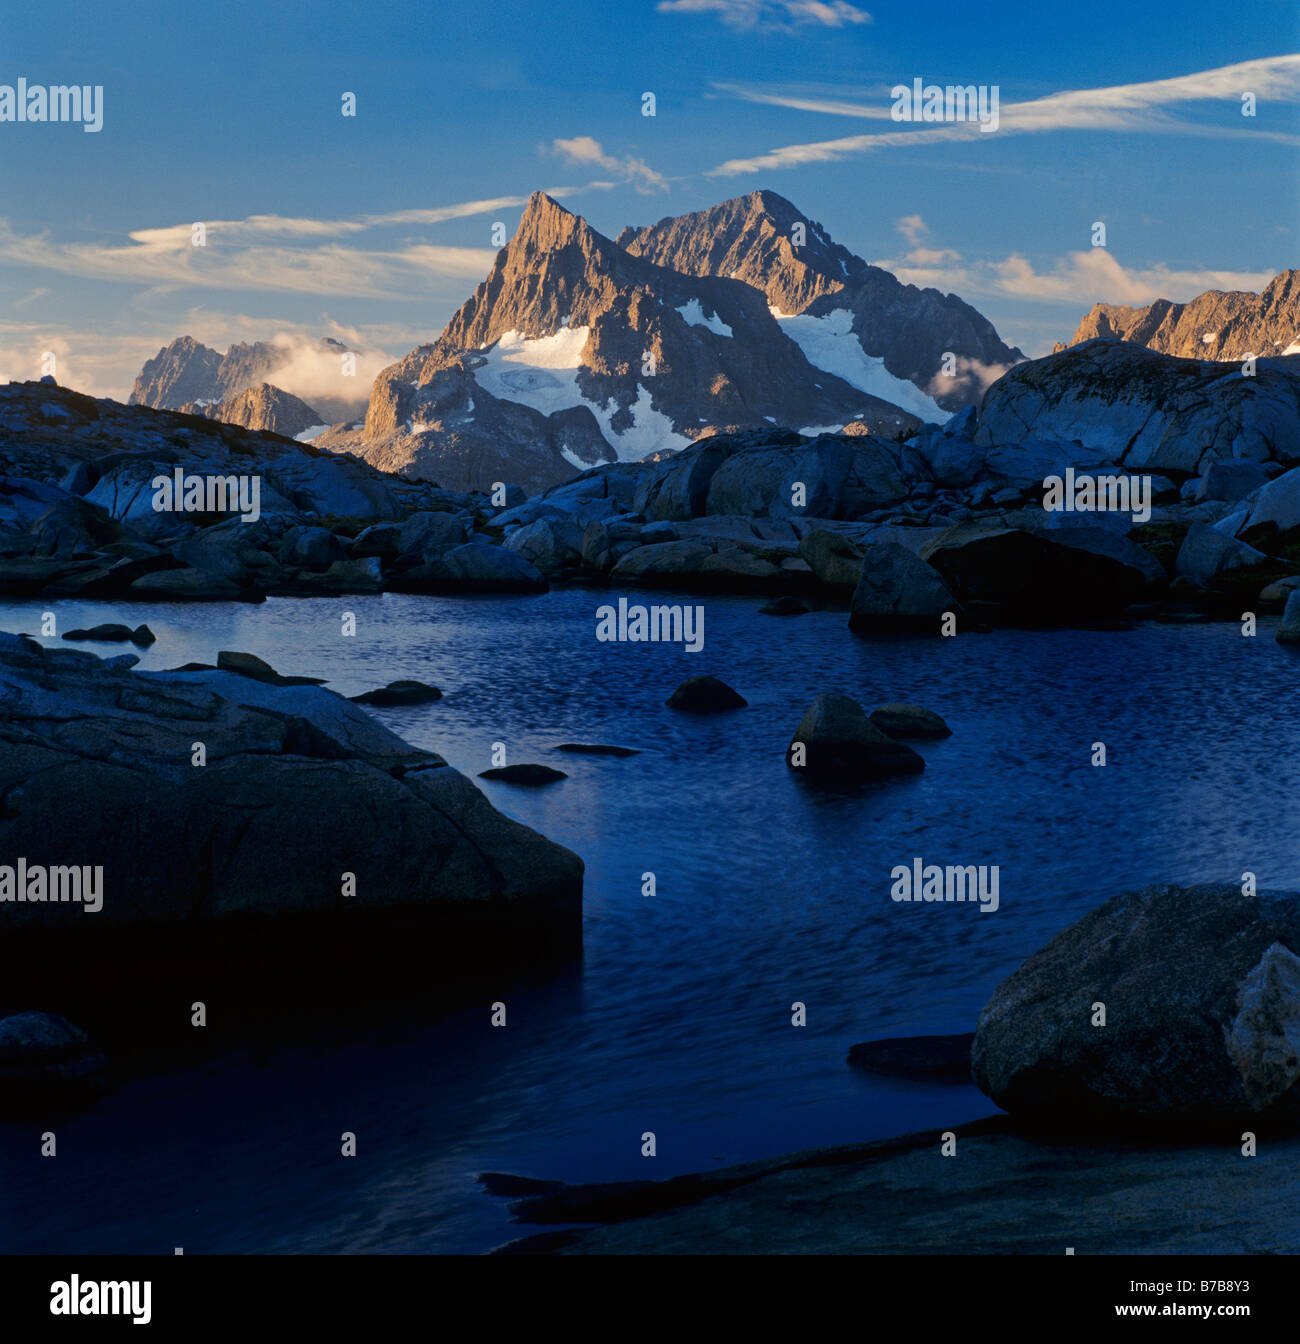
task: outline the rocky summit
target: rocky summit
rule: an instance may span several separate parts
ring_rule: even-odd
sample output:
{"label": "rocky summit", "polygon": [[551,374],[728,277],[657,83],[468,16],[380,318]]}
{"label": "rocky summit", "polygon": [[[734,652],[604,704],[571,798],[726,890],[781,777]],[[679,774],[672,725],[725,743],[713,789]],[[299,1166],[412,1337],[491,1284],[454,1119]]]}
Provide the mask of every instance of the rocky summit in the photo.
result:
{"label": "rocky summit", "polygon": [[534,490],[602,462],[635,460],[689,443],[707,428],[782,424],[838,426],[854,419],[890,435],[916,425],[916,416],[812,363],[774,318],[762,293],[738,278],[686,273],[641,257],[605,237],[541,192],[531,196],[514,236],[486,278],[437,339],[380,374],[374,383],[360,452],[378,466],[442,481],[458,488],[488,488],[493,480],[515,480]]}
{"label": "rocky summit", "polygon": [[[737,277],[761,291],[777,319],[821,369],[852,370],[881,395],[913,408],[922,405],[917,393],[949,412],[977,403],[987,385],[1025,355],[1002,341],[988,319],[956,296],[903,283],[883,267],[870,265],[834,241],[820,223],[805,218],[790,201],[769,190],[759,190],[696,213],[661,220],[653,226],[624,230],[617,240],[630,252],[689,275]],[[945,371],[945,356],[951,356],[952,371]]]}
{"label": "rocky summit", "polygon": [[322,429],[326,426],[321,413],[300,399],[268,383],[262,383],[244,390],[220,403],[190,402],[178,408],[184,413],[202,415],[212,419],[258,431],[267,431],[286,437],[295,438],[315,428]]}
{"label": "rocky summit", "polygon": [[[1067,345],[1075,345],[1100,337],[1114,337],[1182,358],[1240,361],[1253,354],[1257,357],[1300,354],[1300,270],[1291,269],[1280,272],[1259,292],[1210,290],[1183,304],[1161,299],[1139,307],[1096,303],[1085,317]],[[1054,352],[1068,347],[1057,344]]]}

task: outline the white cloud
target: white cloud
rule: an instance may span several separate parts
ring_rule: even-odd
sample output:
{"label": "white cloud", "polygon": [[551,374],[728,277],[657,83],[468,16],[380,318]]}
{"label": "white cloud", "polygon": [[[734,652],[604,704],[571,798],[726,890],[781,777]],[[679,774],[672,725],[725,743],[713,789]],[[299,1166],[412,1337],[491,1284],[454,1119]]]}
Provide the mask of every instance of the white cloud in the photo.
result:
{"label": "white cloud", "polygon": [[[153,318],[143,330],[124,321],[118,329],[86,329],[21,322],[0,322],[0,383],[39,378],[43,353],[51,350],[57,357],[56,377],[61,384],[95,396],[106,396],[124,402],[142,365],[178,336],[184,334],[223,353],[235,342],[267,341],[285,348],[290,357],[286,367],[275,375],[275,384],[311,403],[314,397],[351,397],[354,384],[356,400],[365,400],[374,374],[429,337],[423,326],[395,324],[344,325],[325,317],[307,322],[192,308],[173,317]],[[328,335],[357,353],[357,371],[340,392],[338,356],[317,350],[317,342]]]}
{"label": "white cloud", "polygon": [[662,13],[716,15],[722,22],[735,29],[790,32],[803,27],[843,28],[864,25],[872,21],[869,13],[843,0],[660,0],[655,9]]}
{"label": "white cloud", "polygon": [[[1074,130],[1097,130],[1189,135],[1220,138],[1253,138],[1291,145],[1300,144],[1300,135],[1258,129],[1254,121],[1238,116],[1233,124],[1198,124],[1171,117],[1161,109],[1187,103],[1224,100],[1239,107],[1243,92],[1251,91],[1261,100],[1300,101],[1300,53],[1263,58],[1169,79],[1091,89],[1066,91],[1019,103],[1001,102],[999,130],[990,136],[975,122],[914,123],[909,130],[873,132],[816,142],[785,145],[754,157],[731,159],[710,170],[711,176],[727,176],[791,168],[810,163],[831,162],[884,148],[972,139],[990,140],[998,135]],[[861,105],[742,90],[738,95],[748,100],[834,115],[879,119],[881,109]],[[737,86],[717,86],[734,93]]]}
{"label": "white cloud", "polygon": [[1209,290],[1261,291],[1276,271],[1244,272],[1210,269],[1175,269],[1162,264],[1144,268],[1126,268],[1105,247],[1073,252],[1058,260],[1049,269],[1039,270],[1023,255],[1014,253],[1002,259],[983,261],[963,260],[960,253],[948,248],[916,248],[901,256],[874,263],[892,271],[902,282],[958,293],[967,298],[978,295],[1067,304],[1086,310],[1095,302],[1140,306],[1161,298],[1183,303]]}
{"label": "white cloud", "polygon": [[552,142],[549,150],[576,165],[601,168],[616,174],[642,194],[668,188],[666,179],[640,159],[630,156],[620,158],[606,153],[600,142],[589,136],[583,135],[570,139],[556,138]]}
{"label": "white cloud", "polygon": [[895,226],[908,242],[914,246],[918,243],[922,236],[929,233],[929,229],[924,220],[918,213],[898,218]]}
{"label": "white cloud", "polygon": [[[504,196],[449,205],[330,220],[263,214],[237,220],[204,220],[205,246],[193,246],[193,222],[131,230],[120,243],[60,241],[47,233],[20,234],[0,218],[0,260],[85,278],[148,285],[156,294],[187,288],[327,295],[340,298],[395,299],[423,298],[435,292],[439,281],[480,280],[494,262],[496,249],[403,241],[387,248],[344,245],[339,239],[372,230],[400,226],[425,226],[481,214],[496,214],[526,204],[527,196]],[[565,196],[612,187],[608,182],[589,182],[581,186],[548,188],[548,194]],[[663,181],[645,168],[644,181]]]}

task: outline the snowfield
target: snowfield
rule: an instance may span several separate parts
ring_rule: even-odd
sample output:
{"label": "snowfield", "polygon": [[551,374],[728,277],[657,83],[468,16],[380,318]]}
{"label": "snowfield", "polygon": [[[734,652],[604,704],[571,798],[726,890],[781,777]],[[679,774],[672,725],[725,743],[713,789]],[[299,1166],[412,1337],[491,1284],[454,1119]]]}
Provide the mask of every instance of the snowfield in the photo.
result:
{"label": "snowfield", "polygon": [[823,317],[787,315],[775,307],[771,312],[787,335],[797,343],[810,363],[816,368],[839,377],[852,386],[896,405],[929,423],[945,423],[952,415],[909,381],[895,377],[885,369],[883,359],[866,355],[851,328],[852,315],[847,309],[837,309]]}
{"label": "snowfield", "polygon": [[[483,353],[486,362],[473,373],[480,386],[494,397],[524,404],[546,415],[571,407],[588,406],[619,461],[635,461],[656,451],[686,447],[692,440],[675,431],[670,418],[652,408],[650,390],[639,384],[637,400],[629,407],[634,423],[621,434],[610,426],[618,407],[612,402],[606,407],[582,397],[576,379],[589,332],[588,327],[567,327],[549,337],[529,338],[516,331],[507,332]],[[580,464],[566,454],[575,466]]]}

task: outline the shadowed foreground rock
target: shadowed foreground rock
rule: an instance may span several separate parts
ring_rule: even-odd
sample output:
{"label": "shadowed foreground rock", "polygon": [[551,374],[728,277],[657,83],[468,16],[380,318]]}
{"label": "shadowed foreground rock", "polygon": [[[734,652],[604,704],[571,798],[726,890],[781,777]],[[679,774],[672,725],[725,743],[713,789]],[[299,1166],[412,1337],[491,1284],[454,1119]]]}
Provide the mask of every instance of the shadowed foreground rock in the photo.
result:
{"label": "shadowed foreground rock", "polygon": [[58,1015],[29,1011],[0,1012],[0,1111],[7,1116],[24,1114],[30,1108],[54,1104],[79,1102],[100,1092],[106,1084],[107,1060],[81,1030]]}
{"label": "shadowed foreground rock", "polygon": [[1250,1160],[1231,1141],[1193,1146],[1042,1143],[1020,1135],[1006,1116],[955,1127],[957,1157],[942,1159],[938,1132],[805,1152],[665,1181],[578,1186],[489,1175],[480,1178],[490,1192],[516,1198],[510,1209],[518,1222],[544,1224],[598,1223],[602,1226],[548,1232],[503,1246],[504,1253],[633,1254],[1064,1254],[1199,1253],[1291,1253],[1300,1241],[1300,1208],[1293,1195],[1300,1172],[1300,1139],[1268,1140]]}
{"label": "shadowed foreground rock", "polygon": [[[1082,1123],[1112,1131],[1158,1123],[1166,1135],[1237,1120],[1254,1130],[1255,1120],[1300,1118],[1300,975],[1300,897],[1290,894],[1243,895],[1238,886],[1158,886],[1119,895],[1060,933],[997,988],[980,1016],[972,1053],[973,1080],[998,1104],[1016,1116],[1052,1123]],[[1093,1025],[1097,1004],[1105,1005],[1105,1026]]]}
{"label": "shadowed foreground rock", "polygon": [[[365,979],[418,989],[437,983],[445,966],[465,964],[472,952],[497,965],[514,944],[567,955],[580,946],[582,863],[577,856],[497,812],[473,783],[433,753],[413,748],[356,705],[321,687],[276,685],[228,671],[134,672],[132,654],[109,659],[0,634],[0,865],[102,867],[102,908],[93,914],[86,903],[0,899],[0,980],[10,1001],[55,1009],[95,1032],[98,984],[114,1005],[137,990],[146,995],[174,977],[187,1005],[214,982],[236,983],[241,994],[286,992],[294,970],[318,977],[334,997],[360,995]],[[73,1009],[84,997],[95,1009],[89,1015]]]}

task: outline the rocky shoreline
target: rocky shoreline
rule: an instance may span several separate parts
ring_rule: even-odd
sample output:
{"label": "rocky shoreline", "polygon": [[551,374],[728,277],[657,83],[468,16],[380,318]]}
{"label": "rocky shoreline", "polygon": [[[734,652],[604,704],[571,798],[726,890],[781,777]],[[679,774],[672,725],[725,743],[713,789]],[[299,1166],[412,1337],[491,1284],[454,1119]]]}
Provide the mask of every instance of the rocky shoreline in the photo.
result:
{"label": "rocky shoreline", "polygon": [[854,1046],[849,1065],[936,1085],[973,1080],[1006,1114],[930,1133],[794,1154],[671,1179],[574,1186],[493,1172],[479,1178],[488,1193],[509,1198],[516,1222],[565,1226],[500,1248],[507,1253],[624,1254],[691,1253],[1066,1253],[1290,1253],[1300,1239],[1300,1216],[1286,1190],[1300,1174],[1300,957],[1300,896],[1217,886],[1165,887],[1123,893],[1067,928],[996,989],[971,1036],[899,1038]]}
{"label": "rocky shoreline", "polygon": [[[1300,580],[1300,356],[1261,361],[1251,377],[1232,366],[1178,359],[1112,340],[1096,340],[1015,367],[990,389],[980,407],[891,440],[847,428],[809,438],[781,428],[713,434],[676,453],[597,467],[532,497],[504,481],[491,495],[455,492],[378,471],[357,458],[199,417],[97,401],[46,383],[0,387],[0,592],[23,596],[201,601],[388,591],[446,593],[533,592],[568,583],[750,593],[844,604],[856,632],[939,631],[941,622],[1063,624],[1143,616],[1180,623],[1281,609]],[[187,478],[259,480],[256,517],[156,509],[151,482],[174,472]],[[1116,481],[1108,507],[1079,493],[1048,510],[1049,482]]]}
{"label": "rocky shoreline", "polygon": [[[0,973],[7,1003],[66,1018],[102,1045],[148,1046],[191,1036],[198,1001],[218,1028],[299,1013],[306,1018],[355,1017],[377,1001],[434,1001],[468,978],[515,963],[533,969],[571,961],[581,949],[583,863],[578,856],[497,811],[473,782],[433,752],[412,747],[360,707],[306,678],[281,677],[252,655],[223,654],[218,668],[137,672],[133,653],[106,658],[0,633]],[[33,1095],[49,1077],[37,1031],[29,1078]],[[20,1073],[21,1041],[8,1040],[11,1082]]]}

